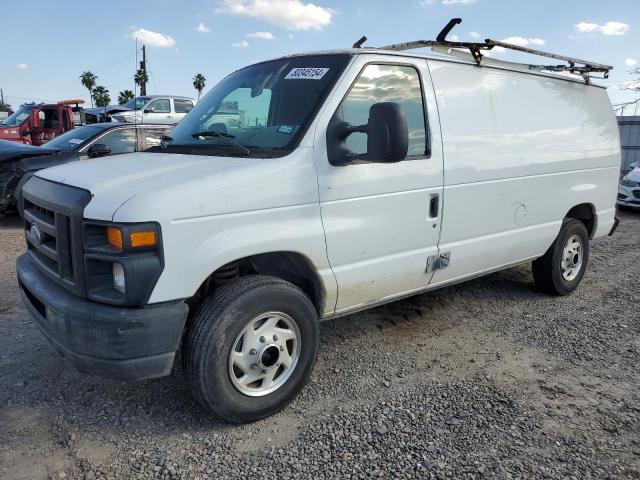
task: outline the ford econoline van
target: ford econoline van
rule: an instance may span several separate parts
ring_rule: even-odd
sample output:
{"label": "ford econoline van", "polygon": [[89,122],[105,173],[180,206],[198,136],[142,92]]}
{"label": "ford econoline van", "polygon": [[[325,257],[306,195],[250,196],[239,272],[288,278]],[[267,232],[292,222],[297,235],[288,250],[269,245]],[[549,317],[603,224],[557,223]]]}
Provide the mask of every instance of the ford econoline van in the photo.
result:
{"label": "ford econoline van", "polygon": [[579,286],[588,265],[590,242],[614,231],[616,195],[621,156],[616,120],[605,89],[589,80],[590,65],[575,69],[572,76],[481,58],[476,55],[418,55],[398,49],[354,49],[288,56],[244,67],[225,78],[151,151],[72,163],[38,172],[23,186],[25,229],[28,250],[16,263],[22,296],[47,340],[80,371],[125,380],[139,380],[169,375],[180,358],[189,387],[198,401],[214,414],[230,422],[255,421],[282,409],[302,389],[314,366],[319,345],[319,322],[533,261],[533,284],[552,295],[567,295]]}

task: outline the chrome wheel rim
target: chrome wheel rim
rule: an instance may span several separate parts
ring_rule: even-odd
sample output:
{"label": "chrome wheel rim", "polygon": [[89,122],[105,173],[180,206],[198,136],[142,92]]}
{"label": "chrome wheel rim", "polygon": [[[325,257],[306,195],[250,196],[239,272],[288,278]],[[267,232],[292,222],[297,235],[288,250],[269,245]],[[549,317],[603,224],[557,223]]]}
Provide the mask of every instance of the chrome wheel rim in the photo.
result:
{"label": "chrome wheel rim", "polygon": [[267,395],[275,391],[285,383],[294,371],[300,355],[301,341],[300,331],[295,321],[289,316],[281,312],[269,312],[260,315],[250,320],[234,341],[228,360],[228,368],[231,381],[234,387],[243,394],[254,397]]}
{"label": "chrome wheel rim", "polygon": [[581,238],[577,235],[573,235],[568,240],[563,250],[561,265],[561,270],[563,278],[567,281],[572,281],[577,277],[581,270],[583,262],[583,246]]}

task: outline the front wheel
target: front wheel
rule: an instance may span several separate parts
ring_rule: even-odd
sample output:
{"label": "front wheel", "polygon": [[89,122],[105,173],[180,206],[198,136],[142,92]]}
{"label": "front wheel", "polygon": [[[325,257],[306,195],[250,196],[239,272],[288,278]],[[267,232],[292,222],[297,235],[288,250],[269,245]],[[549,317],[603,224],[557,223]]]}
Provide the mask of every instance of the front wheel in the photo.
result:
{"label": "front wheel", "polygon": [[269,416],[284,408],[300,391],[308,379],[315,363],[319,344],[318,316],[315,307],[301,290],[288,282],[272,277],[253,275],[232,280],[204,302],[195,316],[188,332],[185,343],[184,369],[191,390],[199,403],[224,420],[234,423],[252,422]]}
{"label": "front wheel", "polygon": [[576,289],[584,275],[588,261],[589,251],[589,237],[585,226],[581,221],[574,219],[566,219],[556,239],[545,255],[533,261],[532,267],[535,285],[542,290],[553,295],[567,295]]}

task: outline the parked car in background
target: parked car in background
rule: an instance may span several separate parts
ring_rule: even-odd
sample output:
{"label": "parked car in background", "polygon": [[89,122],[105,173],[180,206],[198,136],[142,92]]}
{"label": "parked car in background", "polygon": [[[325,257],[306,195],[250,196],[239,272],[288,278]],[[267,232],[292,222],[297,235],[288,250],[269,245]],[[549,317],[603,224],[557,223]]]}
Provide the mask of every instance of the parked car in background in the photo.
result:
{"label": "parked car in background", "polygon": [[78,127],[57,137],[42,148],[5,141],[0,141],[0,213],[6,213],[17,210],[22,186],[34,173],[45,168],[77,160],[141,151],[160,145],[160,138],[168,133],[172,127],[167,125],[158,125],[111,123],[103,123]]}
{"label": "parked car in background", "polygon": [[54,104],[36,103],[32,102],[23,104],[12,114],[0,123],[0,139],[26,144],[39,145],[46,143],[55,137],[84,123],[84,109],[79,105],[85,102],[79,99],[61,101]]}
{"label": "parked car in background", "polygon": [[621,179],[618,189],[617,201],[617,205],[627,207],[640,208],[640,165],[638,165]]}
{"label": "parked car in background", "polygon": [[195,101],[192,98],[186,97],[163,95],[146,96],[136,97],[125,104],[111,109],[109,115],[114,121],[122,122],[156,124],[177,124],[189,112],[193,109]]}

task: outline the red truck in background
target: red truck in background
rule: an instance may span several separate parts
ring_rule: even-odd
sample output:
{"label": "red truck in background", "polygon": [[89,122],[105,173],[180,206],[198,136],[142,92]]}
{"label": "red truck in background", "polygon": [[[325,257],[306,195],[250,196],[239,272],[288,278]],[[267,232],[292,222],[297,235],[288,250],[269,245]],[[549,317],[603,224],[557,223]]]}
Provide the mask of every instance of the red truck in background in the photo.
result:
{"label": "red truck in background", "polygon": [[58,135],[72,129],[76,126],[84,124],[84,110],[79,105],[85,101],[78,99],[59,101],[55,104],[35,103],[24,103],[15,112],[0,123],[0,139],[39,146],[47,142]]}

